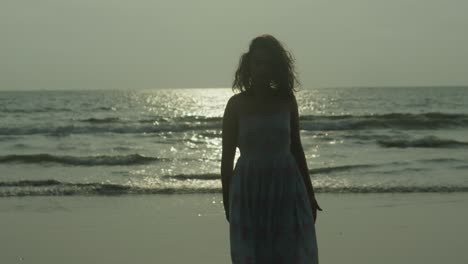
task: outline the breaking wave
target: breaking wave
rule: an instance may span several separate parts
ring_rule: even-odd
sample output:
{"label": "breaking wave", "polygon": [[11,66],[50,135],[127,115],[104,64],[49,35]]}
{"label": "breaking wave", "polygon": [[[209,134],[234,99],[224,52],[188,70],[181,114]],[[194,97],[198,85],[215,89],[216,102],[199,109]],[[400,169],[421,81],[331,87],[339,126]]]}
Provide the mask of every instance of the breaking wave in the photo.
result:
{"label": "breaking wave", "polygon": [[[189,187],[185,186],[181,187],[164,187],[146,188],[120,184],[102,183],[71,183],[54,180],[39,180],[35,181],[27,180],[22,181],[8,182],[0,182],[0,197],[31,196],[74,196],[97,195],[119,195],[142,194],[185,194],[208,193],[222,193],[221,187]],[[367,186],[337,186],[327,187],[315,186],[314,191],[318,193],[436,193],[459,192],[468,192],[468,186]]]}
{"label": "breaking wave", "polygon": [[13,154],[15,155],[8,155],[0,156],[0,164],[9,163],[27,163],[31,164],[52,163],[56,163],[64,165],[85,166],[94,166],[105,165],[109,166],[116,165],[122,165],[120,166],[130,165],[145,164],[160,161],[165,159],[154,157],[149,157],[138,154],[123,155],[113,156],[102,155],[94,156],[85,156],[81,157],[75,156],[65,156],[46,154],[33,154],[19,155]]}
{"label": "breaking wave", "polygon": [[404,148],[412,147],[427,148],[453,148],[468,147],[468,142],[464,142],[455,140],[439,138],[435,136],[427,136],[422,138],[416,139],[389,139],[377,140],[377,143],[382,146],[387,148],[391,147]]}

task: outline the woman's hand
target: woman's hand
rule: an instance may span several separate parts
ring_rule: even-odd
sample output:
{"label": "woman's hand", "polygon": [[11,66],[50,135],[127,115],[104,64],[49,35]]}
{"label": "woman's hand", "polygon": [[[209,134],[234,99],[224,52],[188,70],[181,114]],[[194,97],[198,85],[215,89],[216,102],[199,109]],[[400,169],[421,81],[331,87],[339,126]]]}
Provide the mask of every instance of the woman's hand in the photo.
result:
{"label": "woman's hand", "polygon": [[314,219],[314,223],[316,223],[317,214],[317,210],[322,211],[323,211],[321,207],[318,204],[317,199],[316,201],[315,196],[311,196],[313,197],[310,197],[310,201],[312,210],[313,217]]}
{"label": "woman's hand", "polygon": [[224,206],[226,220],[229,222],[229,210],[228,206]]}
{"label": "woman's hand", "polygon": [[229,213],[227,210],[225,214],[226,215],[226,219],[229,223]]}

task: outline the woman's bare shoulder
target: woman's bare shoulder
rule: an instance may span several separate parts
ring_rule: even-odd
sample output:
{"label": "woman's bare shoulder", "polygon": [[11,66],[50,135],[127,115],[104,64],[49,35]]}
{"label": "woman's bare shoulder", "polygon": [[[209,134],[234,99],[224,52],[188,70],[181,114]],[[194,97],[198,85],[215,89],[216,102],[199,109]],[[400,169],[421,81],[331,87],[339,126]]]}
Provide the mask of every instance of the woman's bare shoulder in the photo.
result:
{"label": "woman's bare shoulder", "polygon": [[297,108],[297,104],[296,100],[294,96],[284,97],[281,98],[279,97],[274,100],[270,102],[257,102],[253,100],[243,93],[239,93],[231,96],[228,102],[230,109],[234,112],[240,115],[246,115],[265,112],[270,112],[287,111],[292,112]]}
{"label": "woman's bare shoulder", "polygon": [[231,96],[228,100],[226,106],[226,110],[236,115],[239,113],[239,109],[241,108],[242,101],[241,101],[243,96],[239,93]]}
{"label": "woman's bare shoulder", "polygon": [[292,95],[290,95],[284,98],[286,105],[291,109],[289,110],[293,110],[296,106],[297,109],[297,104],[296,97],[293,93]]}

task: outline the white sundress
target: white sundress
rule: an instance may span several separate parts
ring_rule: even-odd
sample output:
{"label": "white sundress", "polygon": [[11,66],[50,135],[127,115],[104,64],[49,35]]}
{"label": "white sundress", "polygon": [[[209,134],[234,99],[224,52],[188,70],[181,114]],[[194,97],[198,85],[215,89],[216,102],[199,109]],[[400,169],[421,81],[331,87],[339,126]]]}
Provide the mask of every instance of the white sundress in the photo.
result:
{"label": "white sundress", "polygon": [[232,264],[318,264],[318,251],[315,226],[305,185],[295,159],[290,150],[290,112],[279,112],[271,114],[262,114],[250,116],[241,116],[239,120],[238,146],[241,154],[236,163],[230,185],[229,202],[230,217],[229,222],[230,246]]}

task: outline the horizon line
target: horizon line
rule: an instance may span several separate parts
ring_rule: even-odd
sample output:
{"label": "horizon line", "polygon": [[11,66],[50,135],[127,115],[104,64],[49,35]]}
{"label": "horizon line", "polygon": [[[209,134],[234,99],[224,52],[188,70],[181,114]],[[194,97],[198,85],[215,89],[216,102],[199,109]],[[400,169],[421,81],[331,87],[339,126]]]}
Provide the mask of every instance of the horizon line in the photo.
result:
{"label": "horizon line", "polygon": [[[0,92],[21,92],[50,91],[113,91],[111,90],[120,91],[139,91],[158,90],[181,89],[232,89],[232,87],[160,87],[158,88],[89,88],[69,89],[65,88],[51,89],[15,89],[17,90],[0,89]],[[299,91],[303,90],[326,89],[343,89],[370,88],[374,89],[385,88],[468,88],[468,84],[464,85],[399,85],[391,86],[393,85],[377,86],[372,86],[368,85],[364,86],[326,86],[310,88],[300,88]]]}

